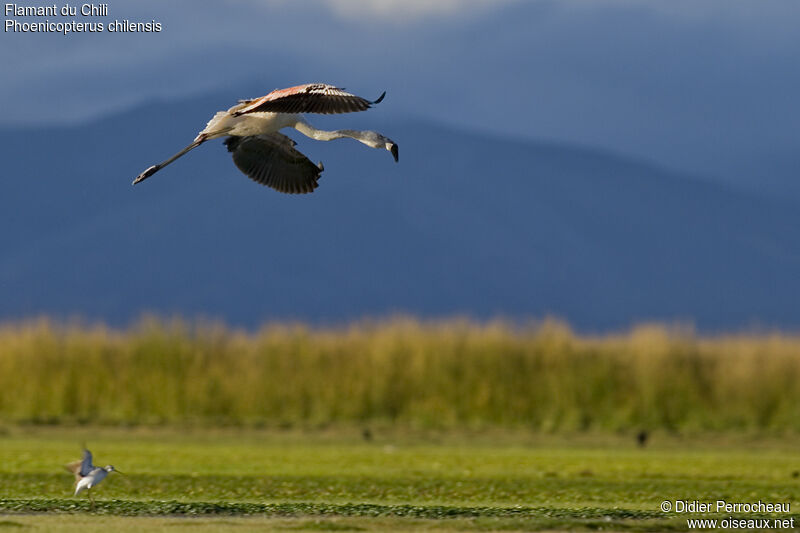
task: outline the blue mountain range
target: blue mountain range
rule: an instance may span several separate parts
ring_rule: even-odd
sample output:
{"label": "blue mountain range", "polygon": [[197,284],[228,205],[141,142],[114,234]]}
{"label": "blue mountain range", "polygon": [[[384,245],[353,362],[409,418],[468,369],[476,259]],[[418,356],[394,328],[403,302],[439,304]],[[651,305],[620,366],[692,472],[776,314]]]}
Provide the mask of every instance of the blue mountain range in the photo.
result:
{"label": "blue mountain range", "polygon": [[[400,161],[397,165],[386,151],[372,150],[350,139],[320,144],[290,131],[300,150],[326,166],[318,189],[311,195],[283,195],[249,180],[236,169],[220,140],[207,143],[142,184],[131,187],[133,176],[188,144],[213,113],[228,103],[211,95],[183,102],[157,102],[93,122],[70,126],[0,130],[0,143],[5,150],[0,216],[0,320],[20,319],[44,314],[126,324],[145,313],[215,318],[249,328],[270,320],[300,320],[336,324],[363,317],[410,313],[424,317],[525,318],[560,317],[582,330],[603,331],[654,320],[696,325],[701,330],[730,330],[751,327],[797,329],[800,324],[800,214],[784,203],[608,152],[574,145],[508,139],[417,120],[366,113],[336,119],[335,126],[378,130],[400,144]],[[324,117],[315,124],[326,128],[335,123]]]}

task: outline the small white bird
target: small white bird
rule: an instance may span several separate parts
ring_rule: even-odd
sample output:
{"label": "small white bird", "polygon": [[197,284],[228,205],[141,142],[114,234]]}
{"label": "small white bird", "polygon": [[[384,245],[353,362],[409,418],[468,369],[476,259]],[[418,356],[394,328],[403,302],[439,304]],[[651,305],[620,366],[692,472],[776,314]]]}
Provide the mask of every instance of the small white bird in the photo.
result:
{"label": "small white bird", "polygon": [[103,467],[95,467],[92,463],[93,459],[90,451],[84,448],[82,460],[73,462],[65,465],[66,469],[74,474],[76,479],[76,488],[74,496],[78,496],[85,488],[91,501],[94,508],[94,500],[90,490],[102,481],[111,472],[119,472],[111,465]]}
{"label": "small white bird", "polygon": [[316,129],[303,119],[301,113],[333,114],[363,111],[382,101],[385,91],[377,100],[369,101],[331,85],[316,83],[276,90],[260,98],[243,100],[226,111],[217,112],[190,145],[168,159],[145,170],[133,182],[134,186],[207,140],[227,136],[225,143],[237,167],[251,179],[284,193],[310,193],[316,188],[323,168],[322,162],[315,166],[305,155],[294,149],[295,141],[277,131],[290,127],[313,139],[325,141],[346,137],[355,139],[371,147],[387,149],[398,162],[398,145],[390,139],[372,131],[341,130],[329,131]]}

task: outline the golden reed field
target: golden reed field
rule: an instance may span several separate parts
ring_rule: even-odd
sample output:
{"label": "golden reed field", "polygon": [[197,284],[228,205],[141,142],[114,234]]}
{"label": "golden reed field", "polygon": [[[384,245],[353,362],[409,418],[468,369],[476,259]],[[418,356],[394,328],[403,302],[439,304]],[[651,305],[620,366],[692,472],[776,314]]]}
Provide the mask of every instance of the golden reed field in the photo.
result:
{"label": "golden reed field", "polygon": [[774,433],[800,432],[800,336],[781,334],[697,336],[689,330],[646,325],[621,335],[581,336],[554,320],[521,327],[502,322],[478,323],[462,320],[427,322],[400,318],[321,329],[295,324],[268,325],[252,333],[209,323],[147,319],[128,329],[111,329],[104,326],[62,325],[46,320],[0,325],[0,423],[137,425],[185,424],[210,426],[315,427],[331,424],[397,423],[420,428],[467,428],[506,427],[548,432],[592,430],[743,431]]}

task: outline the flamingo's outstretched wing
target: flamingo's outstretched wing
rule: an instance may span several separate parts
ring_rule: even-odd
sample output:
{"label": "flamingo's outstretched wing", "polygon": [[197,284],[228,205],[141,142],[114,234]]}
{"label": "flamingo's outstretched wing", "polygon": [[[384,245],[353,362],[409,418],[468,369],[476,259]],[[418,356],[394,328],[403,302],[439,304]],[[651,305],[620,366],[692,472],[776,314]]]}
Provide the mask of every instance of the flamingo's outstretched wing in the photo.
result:
{"label": "flamingo's outstretched wing", "polygon": [[363,111],[380,102],[385,97],[385,92],[376,100],[370,101],[347,92],[343,89],[330,85],[319,83],[314,83],[276,90],[260,98],[242,101],[240,108],[232,112],[233,116],[256,112],[333,114]]}
{"label": "flamingo's outstretched wing", "polygon": [[293,148],[295,144],[289,137],[279,133],[272,133],[254,136],[240,137],[231,136],[225,140],[225,144],[232,155],[235,165],[245,174],[253,180],[283,193],[295,194],[310,193],[316,188],[323,168],[322,164],[315,165],[305,155]]}

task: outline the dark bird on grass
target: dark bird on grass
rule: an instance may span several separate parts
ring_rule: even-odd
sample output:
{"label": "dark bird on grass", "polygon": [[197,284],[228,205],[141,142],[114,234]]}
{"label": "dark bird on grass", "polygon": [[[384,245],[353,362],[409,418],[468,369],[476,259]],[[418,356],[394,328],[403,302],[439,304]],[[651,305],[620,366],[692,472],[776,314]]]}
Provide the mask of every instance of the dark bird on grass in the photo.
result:
{"label": "dark bird on grass", "polygon": [[304,120],[301,113],[334,114],[364,111],[383,100],[385,93],[372,102],[331,85],[315,83],[276,90],[260,98],[243,100],[226,111],[217,112],[190,145],[163,162],[149,167],[134,180],[133,184],[139,183],[206,141],[221,137],[227,137],[224,142],[232,156],[235,164],[244,174],[255,181],[284,193],[313,193],[323,169],[322,163],[315,164],[295,148],[295,142],[278,131],[284,128],[292,128],[313,139],[324,141],[348,137],[374,148],[387,149],[398,162],[398,145],[390,139],[373,131],[340,130],[330,131],[317,129]]}
{"label": "dark bird on grass", "polygon": [[112,472],[118,472],[113,465],[108,465],[104,467],[97,467],[92,464],[93,460],[91,452],[84,447],[82,460],[73,462],[65,465],[66,469],[74,474],[76,479],[76,487],[74,496],[78,496],[85,488],[90,499],[93,509],[95,504],[91,491],[92,488],[101,482]]}
{"label": "dark bird on grass", "polygon": [[641,447],[645,447],[647,443],[649,436],[648,432],[644,430],[641,430],[637,435],[637,442],[640,448]]}

